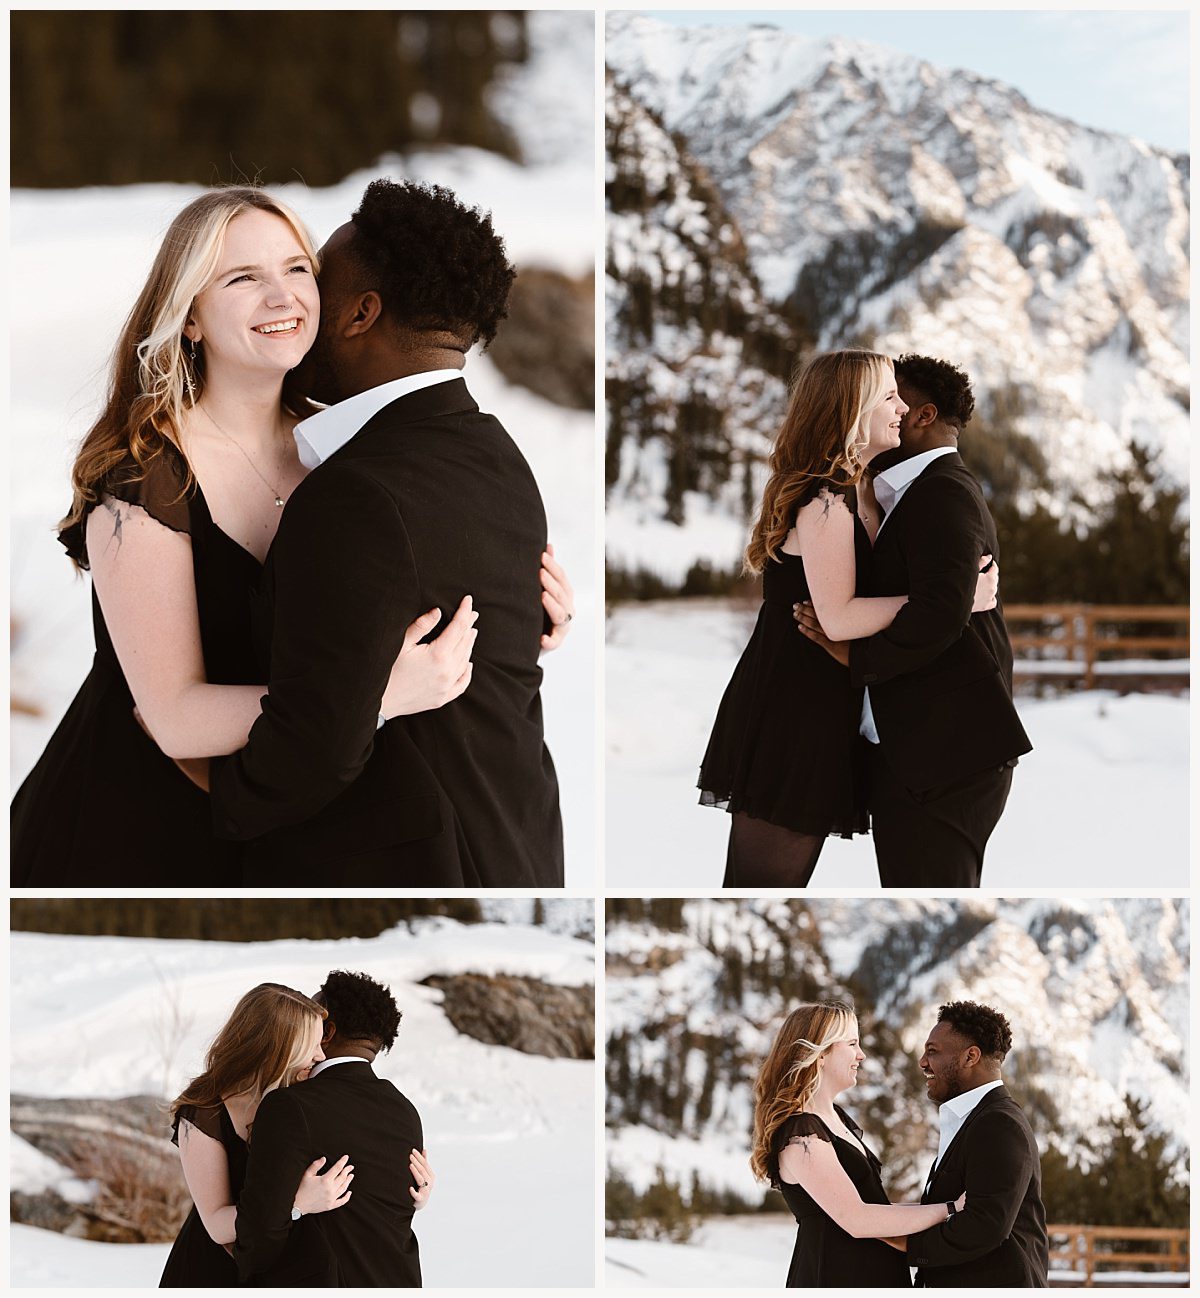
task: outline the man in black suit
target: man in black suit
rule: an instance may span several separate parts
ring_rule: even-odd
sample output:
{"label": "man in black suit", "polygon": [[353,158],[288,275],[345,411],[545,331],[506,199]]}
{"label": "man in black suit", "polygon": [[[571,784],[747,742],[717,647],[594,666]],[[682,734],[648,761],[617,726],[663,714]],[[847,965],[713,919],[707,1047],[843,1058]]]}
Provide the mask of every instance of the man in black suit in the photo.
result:
{"label": "man in black suit", "polygon": [[[563,851],[556,776],[543,736],[538,657],[544,625],[538,570],[547,539],[544,507],[529,467],[497,419],[480,412],[459,375],[469,348],[494,337],[515,274],[488,217],[437,186],[374,181],[351,219],[322,248],[320,332],[296,379],[312,400],[330,405],[295,430],[302,460],[314,468],[288,501],[266,565],[258,629],[270,693],[242,751],[212,762],[211,786],[216,836],[243,841],[245,883],[290,886],[563,886]],[[410,623],[431,606],[452,612],[468,594],[480,615],[471,683],[463,695],[435,710],[381,722],[379,700]]]}
{"label": "man in black suit", "polygon": [[[307,1080],[266,1094],[257,1110],[245,1183],[237,1205],[235,1256],[242,1284],[260,1287],[421,1287],[418,1245],[412,1229],[412,1215],[428,1201],[432,1180],[424,1154],[421,1121],[414,1106],[389,1082],[375,1076],[371,1062],[394,1043],[401,1017],[390,991],[364,974],[332,971],[315,999],[328,1010],[322,1045],[325,1061],[316,1065]],[[323,1157],[330,1164],[346,1152],[353,1167],[352,1191],[341,1206],[302,1218],[293,1207],[294,1194],[308,1165]]]}
{"label": "man in black suit", "polygon": [[957,453],[958,437],[973,413],[974,401],[967,375],[942,360],[909,355],[896,362],[897,388],[908,409],[901,420],[899,449],[880,454],[872,465],[876,495],[884,515],[861,594],[909,596],[889,627],[868,638],[837,647],[824,639],[809,605],[797,612],[802,630],[848,664],[854,685],[866,687],[861,727],[873,837],[881,883],[885,887],[979,887],[986,844],[1006,804],[1017,759],[1032,749],[1012,701],[1012,651],[1001,606],[971,614],[982,555],[1000,560],[996,528],[978,484]]}
{"label": "man in black suit", "polygon": [[1026,1117],[1002,1084],[1001,1064],[1013,1041],[1006,1018],[989,1007],[969,1002],[943,1004],[920,1061],[930,1097],[939,1106],[940,1140],[938,1154],[922,1195],[922,1203],[953,1202],[965,1191],[965,1208],[939,1225],[907,1237],[908,1261],[918,1269],[917,1284],[926,1287],[1048,1287],[1048,1245],[1038,1149]]}

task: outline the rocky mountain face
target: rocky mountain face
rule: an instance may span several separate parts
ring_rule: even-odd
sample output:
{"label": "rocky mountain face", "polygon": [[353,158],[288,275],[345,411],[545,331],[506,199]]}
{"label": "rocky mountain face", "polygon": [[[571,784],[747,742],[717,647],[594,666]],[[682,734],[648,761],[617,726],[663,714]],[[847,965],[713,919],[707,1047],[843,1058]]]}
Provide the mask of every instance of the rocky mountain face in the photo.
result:
{"label": "rocky mountain face", "polygon": [[[619,562],[629,563],[637,540],[624,532],[642,521],[650,561],[664,548],[656,520],[691,532],[665,551],[703,556],[712,545],[708,514],[732,515],[741,533],[762,480],[762,455],[780,420],[791,352],[785,345],[757,354],[747,337],[767,331],[807,348],[867,345],[894,355],[910,349],[951,359],[973,375],[979,410],[963,442],[994,436],[1031,440],[1046,459],[1044,478],[1029,494],[1048,501],[1091,488],[1100,472],[1124,464],[1134,441],[1156,452],[1162,473],[1181,482],[1187,471],[1189,159],[1040,111],[1011,86],[861,42],[807,37],[764,27],[682,29],[624,13],[608,23],[610,209],[607,256],[610,435],[610,529]],[[737,284],[753,324],[710,316]],[[690,401],[706,416],[676,417]],[[661,380],[631,387],[634,373]]]}
{"label": "rocky mountain face", "polygon": [[770,448],[768,430],[786,395],[783,380],[795,349],[789,326],[767,303],[735,221],[710,176],[683,142],[610,75],[606,85],[607,219],[606,228],[607,394],[610,422],[606,463],[607,483],[643,524],[659,517],[678,528],[696,511],[696,501],[717,500],[739,517],[752,508],[757,488],[753,470]]}
{"label": "rocky mountain face", "polygon": [[1001,1009],[1012,1025],[1015,1045],[1004,1066],[1006,1081],[1029,1115],[1042,1147],[1078,1159],[1098,1124],[1123,1108],[1126,1095],[1147,1102],[1150,1126],[1170,1136],[1185,1174],[1188,1097],[1188,902],[1168,899],[973,901],[794,899],[777,900],[608,901],[606,993],[608,1161],[612,1173],[643,1189],[661,1168],[680,1185],[698,1182],[715,1194],[732,1192],[753,1203],[761,1196],[747,1170],[754,1076],[781,1019],[799,1000],[849,998],[858,1009],[865,1060],[857,1086],[842,1099],[884,1159],[893,1198],[919,1187],[937,1142],[936,1111],[926,1097],[917,1061],[941,1003],[969,998]]}

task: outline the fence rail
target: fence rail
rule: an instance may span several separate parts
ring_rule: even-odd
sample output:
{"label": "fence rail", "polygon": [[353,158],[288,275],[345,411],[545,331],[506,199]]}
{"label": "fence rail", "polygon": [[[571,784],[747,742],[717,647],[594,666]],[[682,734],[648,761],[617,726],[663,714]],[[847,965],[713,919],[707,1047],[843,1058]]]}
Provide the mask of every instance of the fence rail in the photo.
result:
{"label": "fence rail", "polygon": [[[1051,1268],[1065,1269],[1077,1276],[1082,1287],[1094,1287],[1098,1279],[1103,1283],[1104,1272],[1097,1269],[1104,1266],[1147,1268],[1152,1265],[1170,1272],[1187,1273],[1190,1266],[1190,1230],[1181,1228],[1063,1225],[1051,1224],[1046,1228],[1051,1240],[1065,1239],[1065,1244],[1050,1249]],[[1160,1251],[1127,1246],[1151,1243],[1166,1245]],[[1113,1247],[1119,1242],[1126,1248]]]}
{"label": "fence rail", "polygon": [[[1033,625],[1038,631],[1011,633],[1012,644],[1017,657],[1013,673],[1022,676],[1045,675],[1047,668],[1081,674],[1084,689],[1093,689],[1106,664],[1103,654],[1126,659],[1140,653],[1165,652],[1175,655],[1174,660],[1151,660],[1138,664],[1138,675],[1180,675],[1180,660],[1186,660],[1190,652],[1190,610],[1185,606],[1156,605],[1014,604],[1003,608],[1009,626]],[[1133,623],[1183,628],[1182,634],[1133,635],[1121,634],[1120,626]],[[1037,657],[1020,658],[1021,652],[1033,649]]]}

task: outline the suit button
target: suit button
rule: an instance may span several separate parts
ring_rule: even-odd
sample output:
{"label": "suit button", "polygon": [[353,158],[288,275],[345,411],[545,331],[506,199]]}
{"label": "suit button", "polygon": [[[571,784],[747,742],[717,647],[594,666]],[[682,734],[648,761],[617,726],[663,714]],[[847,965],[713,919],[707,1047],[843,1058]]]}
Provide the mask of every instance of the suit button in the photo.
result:
{"label": "suit button", "polygon": [[869,685],[877,681],[878,677],[877,674],[864,674],[863,680],[865,684]]}

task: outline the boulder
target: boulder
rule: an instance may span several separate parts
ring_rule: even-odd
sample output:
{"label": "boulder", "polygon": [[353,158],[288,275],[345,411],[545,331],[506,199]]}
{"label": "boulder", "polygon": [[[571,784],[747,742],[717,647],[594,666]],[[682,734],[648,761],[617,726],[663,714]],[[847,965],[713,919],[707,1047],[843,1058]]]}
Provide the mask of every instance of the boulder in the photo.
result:
{"label": "boulder", "polygon": [[556,1058],[591,1059],[595,1057],[594,1018],[594,989],[590,986],[558,986],[526,976],[469,974],[435,975],[423,980],[423,984],[442,990],[445,1013],[456,1030],[488,1044],[501,1045],[526,1053]]}
{"label": "boulder", "polygon": [[487,354],[508,381],[525,387],[547,400],[570,409],[593,410],[595,402],[595,275],[574,278],[542,267],[520,268],[511,295],[508,316],[502,323]]}

